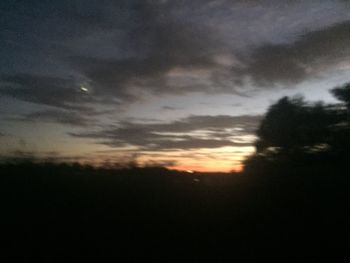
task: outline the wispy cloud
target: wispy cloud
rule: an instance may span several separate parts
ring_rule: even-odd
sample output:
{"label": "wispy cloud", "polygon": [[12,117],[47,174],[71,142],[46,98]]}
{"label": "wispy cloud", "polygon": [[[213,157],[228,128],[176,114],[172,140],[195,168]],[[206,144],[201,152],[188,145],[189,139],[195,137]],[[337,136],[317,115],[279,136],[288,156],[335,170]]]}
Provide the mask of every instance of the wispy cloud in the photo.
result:
{"label": "wispy cloud", "polygon": [[253,135],[262,116],[256,116],[244,115],[242,116],[192,116],[176,121],[169,123],[159,123],[153,124],[122,122],[117,127],[104,129],[96,132],[80,133],[71,133],[71,136],[94,139],[98,142],[113,147],[135,146],[142,150],[152,151],[197,149],[202,148],[217,148],[227,146],[250,146],[254,138],[247,135]]}
{"label": "wispy cloud", "polygon": [[162,110],[173,111],[180,110],[184,108],[169,106],[162,106],[161,110],[162,108]]}

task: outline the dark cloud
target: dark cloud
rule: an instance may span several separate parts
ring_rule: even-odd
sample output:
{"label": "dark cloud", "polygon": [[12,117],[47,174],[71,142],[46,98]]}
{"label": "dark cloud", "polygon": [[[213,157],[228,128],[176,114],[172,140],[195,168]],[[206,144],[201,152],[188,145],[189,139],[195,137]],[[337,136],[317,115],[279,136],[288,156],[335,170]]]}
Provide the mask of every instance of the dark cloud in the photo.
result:
{"label": "dark cloud", "polygon": [[59,110],[48,110],[44,111],[40,111],[25,115],[25,116],[18,119],[16,119],[21,121],[36,122],[45,122],[58,123],[73,126],[80,126],[84,127],[88,126],[92,126],[95,120],[92,117],[88,118],[84,115],[82,115],[76,112]]}
{"label": "dark cloud", "polygon": [[[139,51],[131,57],[111,59],[85,56],[74,56],[69,58],[71,64],[97,87],[102,92],[107,92],[125,100],[137,99],[141,96],[140,91],[155,93],[180,94],[191,92],[211,93],[216,92],[231,93],[244,95],[239,86],[245,86],[249,78],[256,86],[263,87],[281,85],[292,85],[326,72],[336,66],[340,62],[348,59],[350,50],[349,45],[350,39],[349,35],[350,22],[344,22],[330,25],[321,29],[304,31],[305,33],[282,43],[274,43],[275,39],[268,42],[259,42],[244,52],[238,53],[235,43],[226,42],[222,41],[217,33],[204,23],[200,25],[186,20],[180,20],[181,16],[177,17],[173,14],[173,5],[161,5],[151,1],[146,1],[135,6],[133,22],[135,26],[129,29],[126,40],[129,45],[129,49]],[[171,74],[177,70],[175,79]],[[221,2],[220,6],[224,5],[228,2]]]}
{"label": "dark cloud", "polygon": [[19,1],[3,0],[0,5],[0,11],[2,15],[2,20],[6,26],[6,30],[16,32],[29,32],[34,36],[42,40],[51,41],[62,41],[83,36],[99,30],[104,30],[114,28],[122,28],[128,24],[122,23],[127,17],[130,8],[136,1],[131,0],[105,1],[101,2],[78,0],[62,0],[58,2],[44,1]]}
{"label": "dark cloud", "polygon": [[[339,12],[340,8],[345,8],[341,1],[326,1],[317,5],[316,1],[289,1],[285,3],[274,0],[264,2],[254,1],[203,0],[187,1],[148,0],[142,1],[104,1],[100,3],[62,0],[56,3],[24,1],[3,1],[0,10],[6,30],[1,34],[7,45],[0,53],[4,58],[0,67],[1,81],[0,94],[33,103],[66,109],[87,111],[87,103],[105,104],[107,97],[111,102],[128,103],[139,100],[147,93],[157,94],[185,94],[193,92],[212,93],[229,93],[244,96],[250,79],[256,86],[265,88],[282,84],[291,85],[313,77],[334,67],[340,62],[349,59],[349,22],[338,23],[349,17],[346,11]],[[79,88],[83,80],[91,86],[93,94],[83,94]],[[320,13],[306,16],[306,12],[318,6]]]}
{"label": "dark cloud", "polygon": [[68,60],[73,67],[91,81],[93,86],[97,87],[97,91],[109,93],[123,99],[132,99],[138,96],[133,88],[142,88],[148,91],[166,93],[174,93],[185,92],[178,87],[175,88],[168,85],[166,74],[175,67],[192,69],[197,67],[204,68],[214,64],[210,55],[213,49],[219,46],[218,42],[214,44],[213,35],[208,28],[201,28],[188,21],[183,21],[178,17],[172,17],[170,5],[162,5],[155,1],[144,1],[134,5],[131,12],[133,16],[130,18],[134,26],[128,29],[126,33],[127,37],[121,41],[127,42],[128,47],[121,47],[131,54],[127,57],[111,58],[105,58],[89,56],[71,56]]}
{"label": "dark cloud", "polygon": [[41,76],[29,74],[16,74],[14,75],[6,75],[0,77],[0,94],[10,96],[24,101],[49,106],[53,106],[59,108],[77,110],[87,110],[90,108],[83,104],[94,102],[94,99],[80,90],[80,85],[71,80],[58,77]]}
{"label": "dark cloud", "polygon": [[184,108],[169,106],[162,106],[161,110],[162,108],[162,110],[173,111],[180,110]]}
{"label": "dark cloud", "polygon": [[244,67],[235,69],[235,73],[244,76],[249,76],[257,86],[272,86],[280,84],[295,84],[304,80],[321,74],[327,72],[327,70],[337,66],[337,64],[343,61],[348,61],[350,57],[350,22],[344,22],[319,30],[310,32],[303,35],[296,41],[290,44],[269,44],[261,46],[254,50],[250,57],[245,59],[243,63]]}
{"label": "dark cloud", "polygon": [[138,147],[142,150],[157,151],[161,150],[178,149],[215,148],[226,146],[250,146],[252,142],[250,140],[246,141],[240,139],[241,136],[253,134],[262,116],[256,116],[244,115],[242,116],[193,116],[169,123],[141,124],[137,123],[123,122],[117,127],[105,129],[97,132],[87,133],[71,133],[72,136],[79,137],[96,139],[100,143],[113,147],[134,146]]}

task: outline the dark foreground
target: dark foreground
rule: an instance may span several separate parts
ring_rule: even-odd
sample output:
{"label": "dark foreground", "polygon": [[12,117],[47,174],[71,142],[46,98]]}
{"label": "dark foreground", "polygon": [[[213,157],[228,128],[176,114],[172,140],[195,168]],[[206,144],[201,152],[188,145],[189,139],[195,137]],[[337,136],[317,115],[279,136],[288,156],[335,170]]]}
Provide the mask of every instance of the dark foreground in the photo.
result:
{"label": "dark foreground", "polygon": [[27,258],[33,256],[40,261],[50,262],[83,261],[82,257],[101,261],[102,256],[111,255],[120,260],[121,254],[128,255],[128,259],[121,262],[128,262],[137,257],[151,258],[151,261],[167,262],[190,252],[192,257],[190,261],[194,262],[201,256],[212,253],[217,263],[223,257],[228,255],[236,259],[240,253],[246,258],[261,256],[260,251],[274,255],[278,252],[285,251],[281,260],[291,259],[300,262],[302,252],[306,251],[311,258],[318,259],[324,257],[324,253],[335,250],[336,255],[341,257],[340,262],[348,262],[349,257],[347,253],[350,243],[349,219],[350,183],[349,176],[338,173],[308,176],[295,174],[275,176],[207,175],[177,173],[160,168],[113,170],[94,170],[90,168],[52,165],[40,166],[28,165],[2,166],[1,179],[1,211],[3,250],[10,254],[13,260],[19,257]]}

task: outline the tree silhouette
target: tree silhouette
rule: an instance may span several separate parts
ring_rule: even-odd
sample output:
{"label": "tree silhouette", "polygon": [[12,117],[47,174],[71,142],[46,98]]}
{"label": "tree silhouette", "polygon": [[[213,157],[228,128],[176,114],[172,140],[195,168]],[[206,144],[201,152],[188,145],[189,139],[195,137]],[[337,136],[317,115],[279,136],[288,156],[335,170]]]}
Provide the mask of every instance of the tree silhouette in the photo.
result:
{"label": "tree silhouette", "polygon": [[341,101],[346,105],[349,110],[350,108],[350,83],[346,83],[348,84],[344,84],[343,86],[337,87],[331,90],[331,92],[337,99]]}
{"label": "tree silhouette", "polygon": [[342,104],[334,105],[333,110],[333,115],[337,122],[333,125],[332,129],[333,135],[331,139],[331,143],[333,152],[333,156],[339,161],[344,163],[346,162],[348,153],[350,153],[350,82],[339,87],[332,89],[331,92],[337,99],[341,101]]}
{"label": "tree silhouette", "polygon": [[307,105],[302,98],[292,98],[284,97],[275,104],[271,106],[267,113],[258,130],[257,133],[259,139],[256,144],[257,153],[261,155],[292,155],[307,152],[313,149],[322,148],[321,146],[328,143],[327,139],[329,134],[329,130],[328,128],[331,122],[331,119],[325,107],[320,103],[311,106]]}
{"label": "tree silhouette", "polygon": [[297,167],[305,167],[309,165],[321,165],[325,163],[336,165],[345,165],[344,161],[350,150],[350,83],[333,89],[331,93],[342,102],[338,104],[325,105],[323,102],[313,103],[308,103],[301,97],[283,97],[270,107],[261,123],[257,133],[258,138],[255,144],[256,153],[245,161],[245,170],[256,171],[267,169],[274,170],[293,169]]}

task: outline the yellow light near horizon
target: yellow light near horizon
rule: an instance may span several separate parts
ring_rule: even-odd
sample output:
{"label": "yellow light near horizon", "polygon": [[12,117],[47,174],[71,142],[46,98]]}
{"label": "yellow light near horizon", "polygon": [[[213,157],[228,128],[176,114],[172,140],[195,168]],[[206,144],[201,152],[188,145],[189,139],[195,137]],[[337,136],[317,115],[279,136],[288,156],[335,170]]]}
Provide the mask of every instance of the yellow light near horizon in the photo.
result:
{"label": "yellow light near horizon", "polygon": [[139,163],[155,162],[159,161],[160,165],[165,160],[172,160],[176,162],[174,165],[166,165],[166,168],[184,171],[213,172],[238,172],[242,170],[242,161],[255,150],[253,146],[246,146],[244,147],[225,147],[210,149],[199,149],[179,151],[155,153],[146,153],[138,159]]}
{"label": "yellow light near horizon", "polygon": [[191,173],[198,172],[238,172],[242,171],[242,166],[241,164],[233,165],[231,164],[221,165],[216,162],[213,163],[205,165],[192,165],[186,166],[188,165],[182,165],[168,166],[167,168],[175,170],[184,171]]}
{"label": "yellow light near horizon", "polygon": [[[242,162],[246,157],[254,152],[254,146],[228,147],[183,150],[176,150],[164,152],[163,151],[157,152],[138,152],[138,148],[125,148],[113,151],[112,152],[103,146],[100,146],[100,154],[86,154],[84,158],[81,159],[81,161],[95,165],[118,164],[126,164],[132,161],[136,164],[141,166],[154,165],[159,165],[164,166],[170,169],[192,172],[238,172],[242,170]],[[92,148],[87,148],[85,143],[85,147],[79,147],[80,150],[84,149],[84,153],[88,151]],[[92,145],[91,145],[91,147],[97,147]],[[137,152],[137,157],[135,154]]]}

